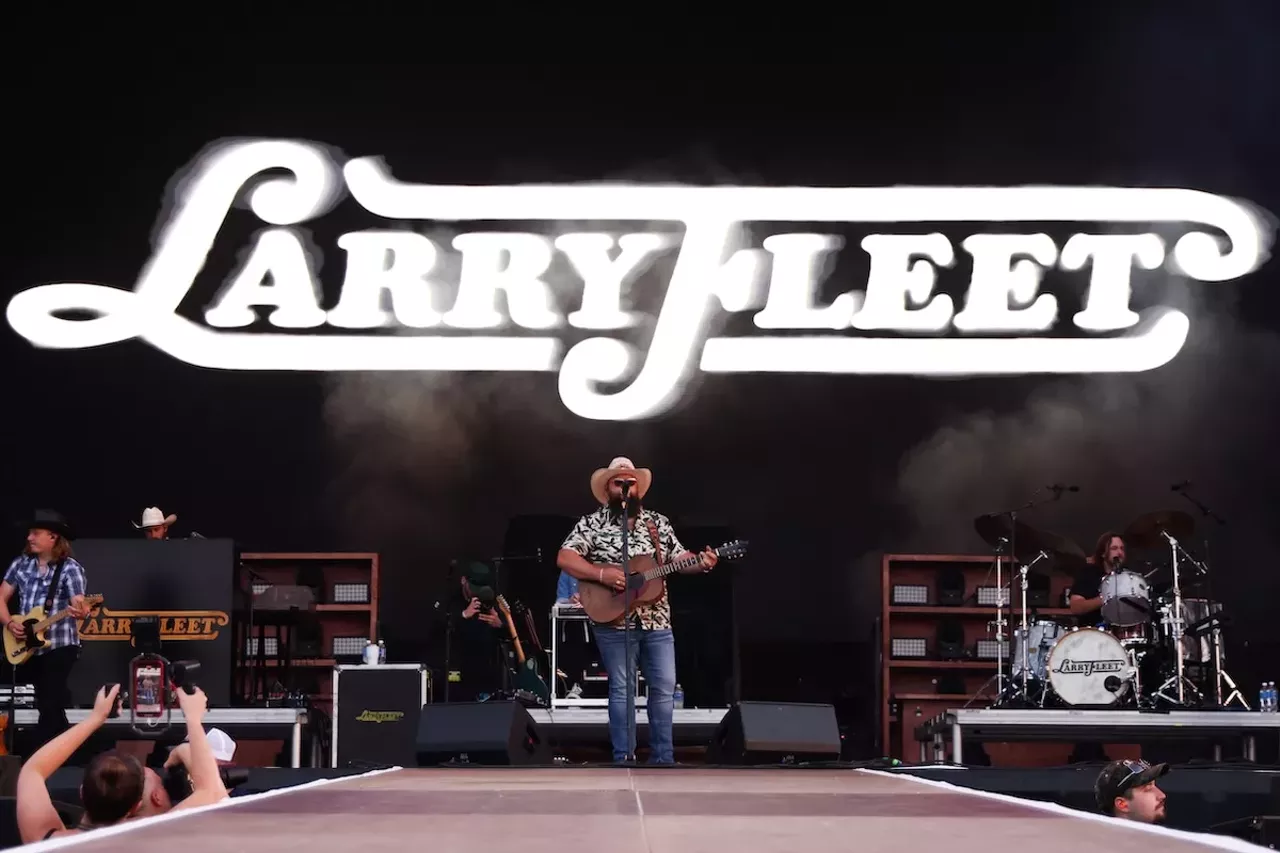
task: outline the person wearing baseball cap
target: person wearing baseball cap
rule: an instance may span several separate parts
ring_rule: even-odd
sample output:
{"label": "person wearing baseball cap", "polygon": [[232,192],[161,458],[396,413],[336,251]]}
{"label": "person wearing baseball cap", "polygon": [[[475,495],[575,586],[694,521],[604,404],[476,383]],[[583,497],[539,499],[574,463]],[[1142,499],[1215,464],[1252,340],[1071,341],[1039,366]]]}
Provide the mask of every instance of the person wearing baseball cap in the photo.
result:
{"label": "person wearing baseball cap", "polygon": [[[234,757],[237,746],[235,740],[219,728],[209,728],[206,733],[206,739],[219,767],[234,764]],[[165,769],[178,765],[186,763],[184,759],[189,755],[190,746],[189,737],[172,749],[164,764]]]}
{"label": "person wearing baseball cap", "polygon": [[1152,765],[1142,760],[1122,760],[1111,762],[1100,772],[1095,784],[1095,795],[1099,810],[1110,816],[1151,824],[1162,823],[1166,818],[1166,794],[1157,787],[1156,780],[1170,771],[1167,763]]}

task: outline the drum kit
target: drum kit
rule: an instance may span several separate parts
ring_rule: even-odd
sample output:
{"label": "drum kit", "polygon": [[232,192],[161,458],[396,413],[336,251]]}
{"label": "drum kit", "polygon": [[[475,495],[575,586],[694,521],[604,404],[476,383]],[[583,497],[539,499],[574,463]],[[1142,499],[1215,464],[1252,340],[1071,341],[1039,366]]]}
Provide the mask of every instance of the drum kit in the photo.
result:
{"label": "drum kit", "polygon": [[[1154,550],[1168,556],[1154,561],[1130,561],[1107,574],[1102,567],[1089,567],[1087,555],[1074,541],[1020,522],[1016,511],[977,517],[974,522],[977,533],[993,548],[997,594],[995,622],[997,673],[976,695],[980,696],[994,683],[997,695],[991,707],[1174,709],[1249,706],[1223,666],[1222,632],[1226,624],[1221,605],[1208,598],[1209,567],[1182,544],[1191,540],[1195,525],[1190,515],[1177,511],[1152,512],[1136,519],[1121,534],[1128,550]],[[1068,626],[1034,612],[1028,605],[1028,575],[1083,577],[1100,577],[1101,612],[1081,613],[1078,626]],[[1008,593],[1017,585],[1021,594],[1016,604]],[[1011,659],[1005,663],[1006,649],[1012,649]]]}

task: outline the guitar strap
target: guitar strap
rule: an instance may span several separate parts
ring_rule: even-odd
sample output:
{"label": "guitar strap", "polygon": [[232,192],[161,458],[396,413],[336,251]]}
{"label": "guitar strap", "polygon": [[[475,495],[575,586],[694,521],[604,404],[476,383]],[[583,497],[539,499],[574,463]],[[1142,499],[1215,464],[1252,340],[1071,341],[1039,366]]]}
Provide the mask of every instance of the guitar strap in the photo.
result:
{"label": "guitar strap", "polygon": [[646,516],[645,520],[654,548],[656,563],[663,564],[662,550],[659,535],[656,524],[651,517]]}
{"label": "guitar strap", "polygon": [[525,609],[523,613],[525,626],[532,646],[537,652],[542,653],[546,652],[540,641],[532,614],[531,610]]}
{"label": "guitar strap", "polygon": [[44,603],[45,615],[49,616],[59,583],[65,560],[59,560],[55,568]]}

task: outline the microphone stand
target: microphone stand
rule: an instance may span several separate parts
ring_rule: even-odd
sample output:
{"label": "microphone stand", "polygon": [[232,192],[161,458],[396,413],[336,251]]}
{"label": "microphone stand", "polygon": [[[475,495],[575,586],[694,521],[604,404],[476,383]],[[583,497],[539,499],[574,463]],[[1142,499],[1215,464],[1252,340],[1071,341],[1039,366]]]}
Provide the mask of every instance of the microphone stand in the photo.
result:
{"label": "microphone stand", "polygon": [[631,601],[631,585],[629,571],[630,524],[629,499],[630,480],[625,479],[621,480],[622,504],[621,569],[624,575],[624,644],[626,683],[626,715],[628,727],[627,751],[625,761],[634,762],[636,746],[636,717],[635,674],[632,670],[631,646],[632,642],[630,605]]}
{"label": "microphone stand", "polygon": [[[446,614],[445,658],[444,663],[444,701],[446,705],[450,700],[452,638],[454,629],[455,608],[454,604],[456,591],[456,579],[457,560],[451,560],[446,585],[446,593],[443,597],[443,604]],[[436,608],[440,607],[441,603],[437,601]]]}

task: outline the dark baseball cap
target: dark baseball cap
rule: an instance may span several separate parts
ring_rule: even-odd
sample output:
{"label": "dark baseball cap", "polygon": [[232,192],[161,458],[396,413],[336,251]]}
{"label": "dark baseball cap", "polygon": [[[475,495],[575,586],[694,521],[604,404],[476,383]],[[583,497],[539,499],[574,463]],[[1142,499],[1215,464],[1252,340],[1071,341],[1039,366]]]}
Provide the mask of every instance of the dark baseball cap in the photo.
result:
{"label": "dark baseball cap", "polygon": [[1100,773],[1095,783],[1095,797],[1100,810],[1107,814],[1112,814],[1115,798],[1122,796],[1129,790],[1149,783],[1169,772],[1169,765],[1165,763],[1152,765],[1142,760],[1122,760],[1109,763]]}

